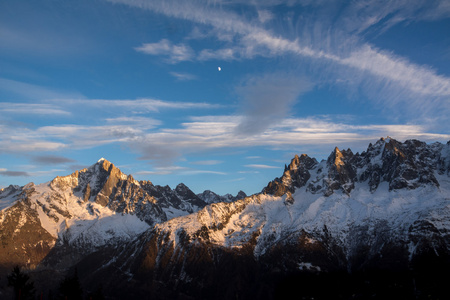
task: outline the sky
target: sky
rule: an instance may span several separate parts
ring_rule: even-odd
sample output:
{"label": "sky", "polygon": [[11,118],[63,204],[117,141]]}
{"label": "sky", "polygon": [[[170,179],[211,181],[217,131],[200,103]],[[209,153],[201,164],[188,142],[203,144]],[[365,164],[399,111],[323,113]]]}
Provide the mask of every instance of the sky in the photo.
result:
{"label": "sky", "polygon": [[249,194],[260,192],[271,180],[282,175],[284,167],[296,155],[305,153],[319,161],[326,158],[335,147],[361,152],[382,137],[389,136],[400,141],[410,139],[446,143],[450,138],[450,1],[399,0],[395,1],[283,0],[211,0],[207,1],[169,0],[154,1],[140,0],[26,0],[18,1],[0,0],[0,188],[13,184],[42,183],[92,165],[103,157],[137,180],[146,180],[173,188],[181,181],[198,194],[208,189],[220,194],[235,194],[241,190]]}

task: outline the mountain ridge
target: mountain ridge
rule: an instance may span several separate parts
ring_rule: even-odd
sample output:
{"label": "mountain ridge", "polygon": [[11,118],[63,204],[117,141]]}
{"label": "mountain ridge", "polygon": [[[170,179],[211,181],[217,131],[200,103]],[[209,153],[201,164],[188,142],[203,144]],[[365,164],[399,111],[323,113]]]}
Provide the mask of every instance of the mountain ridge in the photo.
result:
{"label": "mountain ridge", "polygon": [[[137,181],[130,175],[126,175],[112,163],[103,158],[89,167],[65,176],[58,176],[49,182],[38,184],[30,183],[22,187],[11,185],[0,190],[0,234],[3,250],[0,256],[0,263],[10,266],[14,264],[24,265],[32,269],[49,261],[44,258],[54,249],[60,247],[65,249],[75,248],[67,254],[59,254],[65,257],[72,256],[61,260],[61,268],[74,263],[81,257],[109,244],[128,241],[157,223],[163,222],[171,218],[191,213],[207,204],[183,184],[178,185],[175,189],[154,185],[149,181]],[[20,242],[26,245],[29,240],[30,247],[19,247]],[[52,257],[51,263],[58,265]],[[34,247],[40,243],[41,247]]]}
{"label": "mountain ridge", "polygon": [[[310,276],[304,274],[349,274],[361,272],[405,272],[419,282],[428,281],[413,274],[422,274],[423,260],[431,271],[444,271],[443,267],[450,266],[450,142],[428,144],[415,140],[408,140],[402,143],[388,137],[379,140],[360,153],[335,148],[326,160],[318,161],[305,154],[295,155],[280,177],[274,179],[259,193],[248,196],[244,194],[219,196],[208,190],[197,195],[182,183],[174,189],[154,185],[149,181],[137,181],[130,175],[126,175],[104,158],[90,167],[41,185],[11,186],[0,191],[0,200],[5,199],[0,215],[0,233],[5,251],[0,256],[0,269],[14,253],[18,258],[14,261],[31,269],[42,270],[77,268],[85,285],[95,289],[94,283],[102,282],[112,298],[123,288],[136,297],[150,296],[163,298],[181,296],[224,299],[231,295],[250,296],[249,292],[256,293],[258,299],[270,299],[277,287],[275,278],[290,276]],[[19,245],[32,235],[34,245],[18,252]],[[106,275],[113,277],[110,283],[103,282]],[[221,282],[226,284],[215,290]],[[15,197],[18,201],[9,203]]]}
{"label": "mountain ridge", "polygon": [[[237,278],[241,285],[248,285],[258,298],[265,299],[265,288],[271,287],[268,292],[273,293],[276,288],[273,284],[278,276],[319,276],[306,274],[340,274],[345,277],[349,274],[385,274],[369,280],[376,281],[386,276],[392,285],[402,286],[406,284],[391,276],[396,273],[406,274],[410,285],[414,280],[419,286],[430,284],[422,274],[427,273],[430,280],[441,282],[432,272],[450,274],[446,268],[450,265],[450,171],[448,161],[450,144],[435,143],[430,145],[414,140],[401,143],[389,138],[381,139],[361,154],[335,148],[327,159],[320,162],[305,155],[295,156],[280,177],[272,181],[259,193],[231,203],[218,203],[209,205],[195,213],[157,224],[152,230],[146,232],[117,255],[121,265],[142,282],[159,282],[158,287],[171,295],[171,286],[178,286],[183,293],[198,295],[207,286],[212,294],[204,298],[226,299],[223,293],[238,288],[236,281],[214,293],[215,284],[207,279],[216,276],[227,282],[219,272],[225,272],[227,277]],[[129,257],[131,251],[140,255],[131,262],[119,257]],[[139,291],[151,292],[138,283],[134,288]],[[230,262],[247,267],[243,268],[229,266]],[[256,276],[262,283],[251,281],[250,276]],[[238,294],[250,296],[245,290],[239,289]],[[204,270],[199,272],[198,265]]]}

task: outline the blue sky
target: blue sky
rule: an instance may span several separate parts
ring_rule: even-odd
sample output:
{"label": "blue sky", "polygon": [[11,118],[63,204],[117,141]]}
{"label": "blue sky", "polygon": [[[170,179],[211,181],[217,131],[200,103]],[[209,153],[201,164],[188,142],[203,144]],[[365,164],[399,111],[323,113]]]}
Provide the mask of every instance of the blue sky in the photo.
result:
{"label": "blue sky", "polygon": [[450,138],[450,1],[383,1],[239,0],[195,1],[180,0],[150,1],[143,0],[19,1],[0,0],[0,188],[12,184],[41,183],[91,165],[103,157],[137,179],[174,187],[182,181],[197,193],[209,188],[219,194],[243,192],[250,194],[258,192],[271,180],[280,175],[295,154],[304,154],[324,160],[336,146],[360,152],[381,137],[390,136],[401,141],[414,138],[429,142],[447,142]]}

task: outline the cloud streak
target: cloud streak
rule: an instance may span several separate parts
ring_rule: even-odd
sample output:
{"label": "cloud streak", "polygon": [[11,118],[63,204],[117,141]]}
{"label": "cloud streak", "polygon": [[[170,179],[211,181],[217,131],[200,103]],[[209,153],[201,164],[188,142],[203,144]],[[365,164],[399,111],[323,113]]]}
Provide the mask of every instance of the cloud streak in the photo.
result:
{"label": "cloud streak", "polygon": [[176,78],[176,79],[180,81],[184,81],[197,80],[198,78],[197,76],[192,74],[186,73],[174,72],[170,72],[170,74]]}
{"label": "cloud streak", "polygon": [[70,115],[72,113],[59,107],[54,105],[41,103],[20,103],[6,102],[2,102],[2,107],[0,108],[0,112],[12,114],[23,114],[46,115]]}
{"label": "cloud streak", "polygon": [[247,164],[249,165],[244,165],[245,167],[259,169],[273,169],[278,168],[280,167],[268,165],[262,164]]}
{"label": "cloud streak", "polygon": [[192,60],[194,54],[192,49],[188,46],[184,44],[180,44],[176,45],[172,44],[169,40],[163,39],[156,43],[145,43],[140,46],[135,48],[136,51],[151,55],[159,55],[168,56],[167,61],[171,63],[175,63]]}
{"label": "cloud streak", "polygon": [[27,177],[31,176],[28,172],[18,171],[12,171],[2,168],[0,168],[0,175],[4,176],[13,177]]}
{"label": "cloud streak", "polygon": [[41,155],[43,156],[38,156],[32,157],[32,161],[33,161],[40,164],[49,165],[54,165],[61,164],[72,163],[76,162],[75,160],[61,156],[51,155]]}
{"label": "cloud streak", "polygon": [[110,108],[118,108],[127,111],[154,112],[158,112],[162,109],[213,109],[222,107],[221,105],[202,102],[164,101],[164,100],[145,98],[134,99],[136,100],[126,99],[67,99],[57,102],[66,105],[74,105],[76,106],[83,105],[91,107]]}

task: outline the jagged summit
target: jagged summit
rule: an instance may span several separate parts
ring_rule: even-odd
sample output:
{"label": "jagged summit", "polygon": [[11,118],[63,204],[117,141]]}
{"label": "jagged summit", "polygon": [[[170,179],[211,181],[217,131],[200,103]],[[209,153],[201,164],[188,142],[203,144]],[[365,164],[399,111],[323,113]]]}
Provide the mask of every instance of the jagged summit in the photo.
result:
{"label": "jagged summit", "polygon": [[327,159],[319,163],[314,159],[303,153],[300,157],[296,155],[285,169],[281,178],[277,178],[271,182],[263,189],[264,193],[280,196],[288,192],[293,193],[296,189],[306,186],[307,191],[313,193],[323,193],[326,197],[340,190],[348,195],[355,187],[355,183],[369,184],[370,191],[374,192],[382,182],[387,182],[390,190],[406,188],[413,189],[425,184],[439,185],[435,172],[439,174],[448,173],[449,167],[449,142],[445,145],[440,143],[429,144],[416,140],[408,140],[402,143],[390,137],[378,139],[374,145],[370,144],[365,152],[354,154],[351,149],[341,150],[336,146]]}
{"label": "jagged summit", "polygon": [[209,204],[213,203],[226,202],[233,202],[244,198],[247,197],[246,193],[241,190],[234,197],[233,195],[228,193],[224,195],[219,195],[210,190],[206,190],[202,193],[196,195],[205,202]]}

